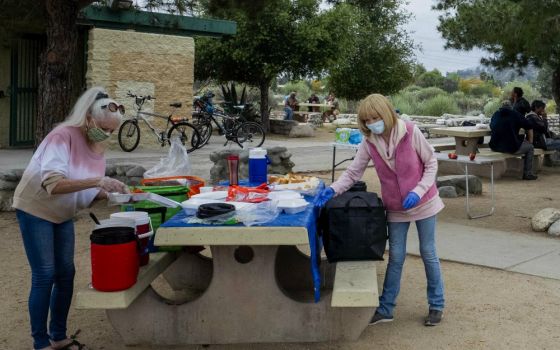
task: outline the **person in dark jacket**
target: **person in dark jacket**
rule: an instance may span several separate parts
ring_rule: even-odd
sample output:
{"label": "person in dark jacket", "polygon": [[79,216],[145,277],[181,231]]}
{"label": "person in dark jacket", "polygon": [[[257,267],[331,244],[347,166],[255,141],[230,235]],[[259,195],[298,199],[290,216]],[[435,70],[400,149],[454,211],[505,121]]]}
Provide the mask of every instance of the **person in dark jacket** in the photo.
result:
{"label": "person in dark jacket", "polygon": [[512,91],[511,92],[511,101],[513,105],[513,109],[518,112],[523,116],[524,116],[531,111],[531,108],[529,102],[523,97],[524,93],[522,88],[518,87],[514,87]]}
{"label": "person in dark jacket", "polygon": [[531,105],[531,112],[525,116],[531,123],[533,127],[533,146],[536,148],[540,148],[546,150],[560,150],[560,139],[549,130],[547,115],[545,110],[546,104],[540,100],[534,100]]}
{"label": "person in dark jacket", "polygon": [[[532,124],[522,115],[513,109],[510,101],[507,100],[502,102],[502,107],[492,116],[490,124],[491,132],[491,139],[489,143],[490,148],[494,151],[519,155],[524,155],[523,180],[536,180],[537,176],[533,174],[533,164],[534,148],[532,144],[533,138]],[[528,140],[524,142],[524,135],[519,134],[521,128],[526,129],[528,136]]]}

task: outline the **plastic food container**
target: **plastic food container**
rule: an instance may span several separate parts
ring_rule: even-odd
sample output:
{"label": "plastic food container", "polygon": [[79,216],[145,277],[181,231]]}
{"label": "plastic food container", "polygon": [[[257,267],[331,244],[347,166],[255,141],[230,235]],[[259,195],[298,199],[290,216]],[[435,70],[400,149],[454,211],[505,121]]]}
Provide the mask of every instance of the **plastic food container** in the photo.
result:
{"label": "plastic food container", "polygon": [[268,198],[272,200],[288,200],[301,199],[302,197],[300,193],[295,191],[287,190],[285,191],[275,191],[271,192],[268,194]]}
{"label": "plastic food container", "polygon": [[116,192],[114,193],[109,193],[108,196],[109,201],[113,202],[114,203],[126,203],[130,202],[133,196],[132,194],[123,194]]}
{"label": "plastic food container", "polygon": [[188,200],[181,203],[181,207],[182,207],[186,215],[191,216],[196,215],[199,206],[203,204],[214,203],[220,203],[223,201],[213,199],[199,198],[192,198]]}
{"label": "plastic food container", "polygon": [[302,199],[293,199],[291,200],[280,200],[278,203],[278,208],[282,210],[287,214],[295,214],[300,212],[305,211],[305,210],[309,204],[306,200]]}

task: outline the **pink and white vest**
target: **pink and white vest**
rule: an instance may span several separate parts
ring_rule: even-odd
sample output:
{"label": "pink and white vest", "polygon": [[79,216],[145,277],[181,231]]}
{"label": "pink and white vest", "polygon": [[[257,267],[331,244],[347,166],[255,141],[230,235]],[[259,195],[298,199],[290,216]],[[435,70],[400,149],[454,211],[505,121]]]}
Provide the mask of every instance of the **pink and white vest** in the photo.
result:
{"label": "pink and white vest", "polygon": [[[377,149],[371,142],[367,141],[370,155],[372,159],[380,181],[382,198],[384,204],[389,211],[405,211],[402,204],[408,193],[416,187],[422,178],[424,171],[424,164],[416,151],[412,145],[412,137],[414,130],[414,124],[405,122],[407,131],[396,147],[394,156],[395,160],[395,169],[393,170],[384,160],[379,153]],[[422,198],[420,202],[417,206],[420,206],[436,196],[438,192],[435,182]]]}

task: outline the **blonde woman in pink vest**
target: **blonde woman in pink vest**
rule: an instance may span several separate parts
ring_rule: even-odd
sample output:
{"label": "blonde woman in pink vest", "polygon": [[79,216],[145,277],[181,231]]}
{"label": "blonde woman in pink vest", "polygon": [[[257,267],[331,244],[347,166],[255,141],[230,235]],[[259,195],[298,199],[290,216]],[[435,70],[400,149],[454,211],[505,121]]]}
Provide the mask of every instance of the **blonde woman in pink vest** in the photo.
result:
{"label": "blonde woman in pink vest", "polygon": [[436,252],[435,239],[436,216],[444,207],[436,186],[437,162],[432,146],[426,140],[420,130],[411,123],[398,119],[395,109],[387,98],[379,94],[371,94],[360,103],[358,114],[358,125],[365,136],[352,163],[336,182],[322,191],[317,198],[315,204],[321,207],[331,198],[346,191],[357,181],[361,179],[370,160],[374,163],[381,185],[381,195],[387,210],[389,237],[389,257],[380,304],[369,324],[393,321],[393,313],[400,288],[400,282],[406,254],[407,233],[411,222],[416,222],[420,244],[420,250],[426,273],[429,310],[424,325],[435,326],[441,322],[444,306],[444,288],[439,259]]}

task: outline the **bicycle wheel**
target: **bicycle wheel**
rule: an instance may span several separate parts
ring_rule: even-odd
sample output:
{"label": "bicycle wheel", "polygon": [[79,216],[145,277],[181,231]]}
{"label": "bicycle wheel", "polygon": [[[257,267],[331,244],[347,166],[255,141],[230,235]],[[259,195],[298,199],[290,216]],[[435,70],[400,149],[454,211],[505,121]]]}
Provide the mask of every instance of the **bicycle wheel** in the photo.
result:
{"label": "bicycle wheel", "polygon": [[199,143],[197,148],[200,148],[207,144],[212,134],[213,130],[212,124],[209,122],[204,121],[200,119],[194,122],[193,123],[193,124],[199,133],[201,139]]}
{"label": "bicycle wheel", "polygon": [[241,147],[245,142],[249,143],[249,147],[260,147],[264,143],[265,139],[265,133],[263,127],[259,123],[253,122],[242,122],[236,130],[235,134],[236,139],[236,143]]}
{"label": "bicycle wheel", "polygon": [[181,122],[176,124],[169,130],[168,135],[168,142],[170,143],[173,138],[179,138],[182,144],[187,148],[187,152],[189,153],[196,149],[199,145],[201,141],[201,137],[200,134],[197,130],[192,124],[185,122]]}
{"label": "bicycle wheel", "polygon": [[126,152],[130,152],[134,150],[138,146],[140,139],[140,128],[135,120],[126,120],[119,128],[118,138],[119,144],[122,150]]}

